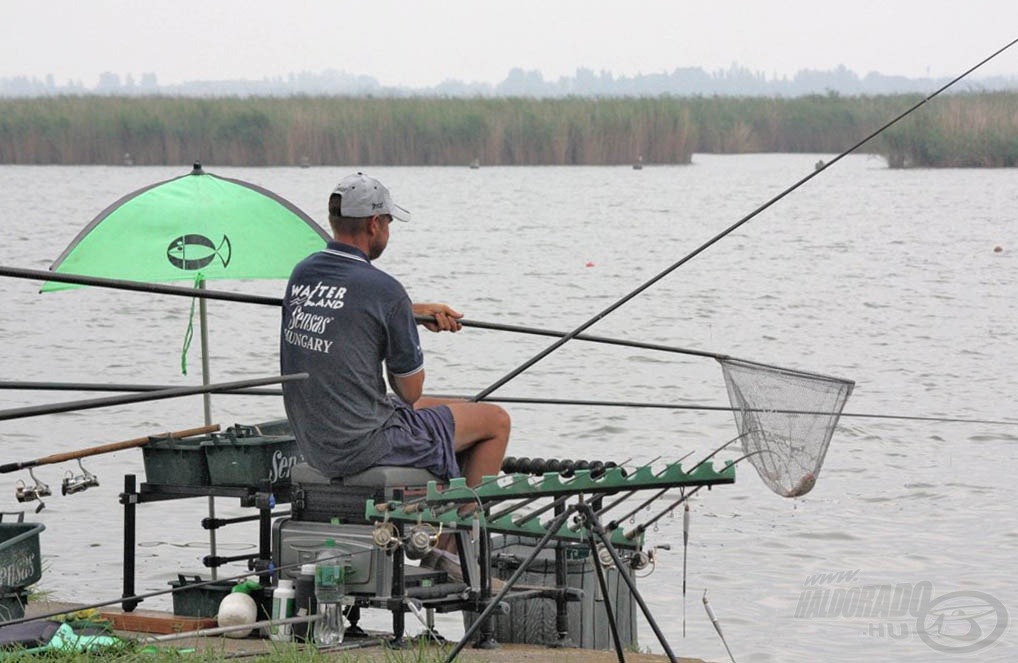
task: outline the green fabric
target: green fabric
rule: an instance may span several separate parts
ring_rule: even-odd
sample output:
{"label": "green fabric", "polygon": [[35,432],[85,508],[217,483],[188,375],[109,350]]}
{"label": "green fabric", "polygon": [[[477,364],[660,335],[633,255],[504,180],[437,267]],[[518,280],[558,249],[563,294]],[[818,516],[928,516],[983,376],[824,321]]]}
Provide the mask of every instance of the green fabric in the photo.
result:
{"label": "green fabric", "polygon": [[[85,228],[50,268],[57,272],[150,282],[193,280],[199,271],[208,279],[286,279],[297,262],[325,246],[328,236],[312,219],[291,204],[271,192],[245,182],[215,176],[196,169],[196,174],[190,174],[138,190],[111,205]],[[72,284],[47,282],[41,290],[50,291],[78,287]]]}

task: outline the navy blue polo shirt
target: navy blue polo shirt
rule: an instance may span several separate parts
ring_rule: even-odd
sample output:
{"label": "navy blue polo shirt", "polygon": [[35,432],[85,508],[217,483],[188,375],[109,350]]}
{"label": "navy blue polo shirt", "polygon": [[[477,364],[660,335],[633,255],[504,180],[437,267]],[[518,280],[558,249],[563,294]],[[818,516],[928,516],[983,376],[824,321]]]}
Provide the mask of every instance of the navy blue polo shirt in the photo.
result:
{"label": "navy blue polo shirt", "polygon": [[395,424],[383,372],[383,363],[396,376],[409,376],[423,369],[423,354],[409,296],[398,280],[371,265],[366,255],[356,247],[332,241],[325,250],[313,254],[294,267],[283,300],[280,352],[282,374],[309,372],[310,379],[283,383],[284,405],[301,453],[314,468],[331,477],[350,475],[368,469],[391,450],[382,431]]}

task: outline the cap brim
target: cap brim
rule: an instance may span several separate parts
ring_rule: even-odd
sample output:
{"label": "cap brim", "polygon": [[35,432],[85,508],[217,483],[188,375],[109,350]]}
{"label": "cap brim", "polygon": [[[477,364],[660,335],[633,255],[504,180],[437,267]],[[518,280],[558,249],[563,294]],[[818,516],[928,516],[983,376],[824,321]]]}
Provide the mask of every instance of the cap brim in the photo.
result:
{"label": "cap brim", "polygon": [[411,221],[411,212],[392,202],[390,213],[394,218],[400,221],[407,222]]}

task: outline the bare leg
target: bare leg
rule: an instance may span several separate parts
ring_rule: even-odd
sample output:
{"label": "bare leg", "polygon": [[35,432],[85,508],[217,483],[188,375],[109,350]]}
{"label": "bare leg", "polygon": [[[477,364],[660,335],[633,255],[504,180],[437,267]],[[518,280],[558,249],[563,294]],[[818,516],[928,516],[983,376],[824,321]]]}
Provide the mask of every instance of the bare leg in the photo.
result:
{"label": "bare leg", "polygon": [[[415,408],[447,405],[452,412],[455,424],[454,449],[463,460],[461,470],[469,487],[478,486],[484,476],[498,475],[506,451],[511,427],[510,417],[504,409],[493,404],[446,400],[423,397],[415,404]],[[455,546],[452,537],[443,537],[438,547],[451,552]],[[460,511],[464,516],[472,510],[467,506]]]}

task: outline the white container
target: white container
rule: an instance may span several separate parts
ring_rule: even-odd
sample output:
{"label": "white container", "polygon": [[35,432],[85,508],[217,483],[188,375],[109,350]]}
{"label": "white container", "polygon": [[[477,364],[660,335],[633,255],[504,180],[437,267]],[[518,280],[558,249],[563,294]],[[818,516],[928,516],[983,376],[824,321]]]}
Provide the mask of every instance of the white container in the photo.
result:
{"label": "white container", "polygon": [[[295,616],[295,588],[292,580],[286,579],[279,579],[277,587],[273,590],[272,607],[272,620],[275,621]],[[292,624],[274,624],[269,627],[269,636],[271,640],[282,641],[290,641],[293,639]]]}

